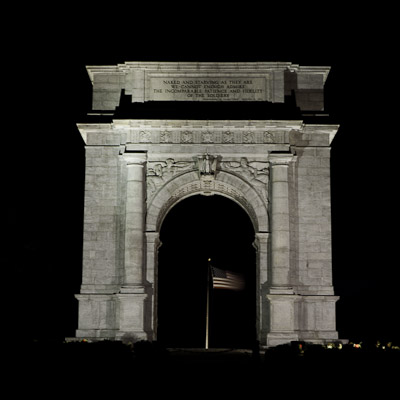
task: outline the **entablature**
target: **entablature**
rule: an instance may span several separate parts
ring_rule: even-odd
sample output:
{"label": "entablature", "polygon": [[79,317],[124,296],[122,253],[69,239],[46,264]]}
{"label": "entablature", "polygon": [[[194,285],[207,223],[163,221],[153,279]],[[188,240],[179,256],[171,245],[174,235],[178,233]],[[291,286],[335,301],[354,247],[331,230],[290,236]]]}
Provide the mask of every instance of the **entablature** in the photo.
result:
{"label": "entablature", "polygon": [[206,146],[219,147],[225,151],[229,151],[229,147],[234,148],[241,144],[241,152],[264,152],[266,147],[271,151],[287,151],[289,146],[300,147],[314,146],[319,147],[329,147],[339,128],[339,125],[321,125],[305,124],[301,121],[282,121],[258,120],[254,121],[230,120],[130,120],[115,120],[111,123],[99,124],[77,124],[78,128],[87,146],[98,145],[126,146],[127,151],[144,151],[151,148],[153,151],[157,151],[154,145],[163,153],[177,148],[176,145],[186,146]]}

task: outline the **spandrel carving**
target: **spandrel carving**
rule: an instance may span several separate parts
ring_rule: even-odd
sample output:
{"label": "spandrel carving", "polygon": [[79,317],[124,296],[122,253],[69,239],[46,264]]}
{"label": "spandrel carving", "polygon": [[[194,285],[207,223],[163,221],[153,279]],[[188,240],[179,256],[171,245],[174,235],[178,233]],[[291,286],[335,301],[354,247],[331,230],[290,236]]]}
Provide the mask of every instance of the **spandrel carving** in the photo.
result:
{"label": "spandrel carving", "polygon": [[268,194],[269,172],[269,162],[263,161],[251,161],[250,163],[246,157],[242,157],[239,161],[226,161],[221,163],[221,168],[239,175],[251,184],[264,199],[268,202]]}
{"label": "spandrel carving", "polygon": [[174,177],[174,176],[187,171],[194,168],[196,162],[192,161],[176,161],[172,158],[169,158],[165,161],[149,162],[147,170],[147,187],[149,198],[161,187],[168,181]]}

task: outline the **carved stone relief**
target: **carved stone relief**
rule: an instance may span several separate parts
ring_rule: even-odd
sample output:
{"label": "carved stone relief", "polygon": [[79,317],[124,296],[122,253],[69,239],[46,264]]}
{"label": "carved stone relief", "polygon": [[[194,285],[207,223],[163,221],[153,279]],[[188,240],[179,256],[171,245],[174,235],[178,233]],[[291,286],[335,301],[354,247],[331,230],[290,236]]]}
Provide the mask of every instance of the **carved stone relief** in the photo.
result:
{"label": "carved stone relief", "polygon": [[254,132],[248,131],[244,132],[243,133],[243,143],[255,143]]}
{"label": "carved stone relief", "polygon": [[265,130],[264,135],[263,142],[266,143],[274,143],[275,140],[274,135],[272,132],[266,131]]}
{"label": "carved stone relief", "polygon": [[226,161],[221,163],[221,169],[232,172],[240,176],[251,184],[255,189],[263,198],[268,203],[268,194],[269,172],[269,162],[255,161],[249,162],[246,157],[241,157],[240,162],[236,161]]}
{"label": "carved stone relief", "polygon": [[176,161],[172,158],[169,158],[164,161],[153,161],[148,163],[147,172],[147,198],[151,199],[156,192],[165,184],[175,176],[191,170],[197,169],[199,174],[199,179],[204,182],[215,180],[218,170],[224,170],[240,177],[252,185],[256,191],[257,191],[268,205],[269,162],[265,161],[248,161],[247,157],[243,157],[238,161],[220,161],[218,156],[211,155],[207,152],[206,154],[197,157],[197,161]]}
{"label": "carved stone relief", "polygon": [[147,131],[141,131],[139,137],[141,143],[152,143],[151,132]]}
{"label": "carved stone relief", "polygon": [[223,133],[223,143],[234,143],[234,136],[233,132],[229,131],[227,131]]}
{"label": "carved stone relief", "polygon": [[202,156],[198,156],[198,165],[199,175],[200,179],[205,180],[213,180],[215,177],[217,170],[217,164],[218,158],[215,156],[211,155],[207,153]]}
{"label": "carved stone relief", "polygon": [[203,132],[202,135],[202,143],[214,143],[214,137],[213,133],[209,132]]}
{"label": "carved stone relief", "polygon": [[131,130],[128,135],[128,142],[133,143],[180,143],[184,144],[201,143],[208,144],[206,143],[239,144],[259,144],[284,143],[284,131],[274,132],[260,129],[248,130],[237,129],[227,130],[218,130],[216,129],[204,130],[200,128],[199,130],[191,129],[186,130],[174,129],[146,130],[147,129]]}
{"label": "carved stone relief", "polygon": [[170,131],[164,131],[160,132],[160,143],[172,143],[172,132]]}
{"label": "carved stone relief", "polygon": [[182,143],[193,143],[193,132],[187,131],[186,131],[182,133],[181,140]]}
{"label": "carved stone relief", "polygon": [[166,161],[149,162],[147,169],[147,194],[148,198],[152,197],[157,190],[176,175],[177,175],[192,169],[196,166],[194,161],[176,161],[172,158],[168,158]]}

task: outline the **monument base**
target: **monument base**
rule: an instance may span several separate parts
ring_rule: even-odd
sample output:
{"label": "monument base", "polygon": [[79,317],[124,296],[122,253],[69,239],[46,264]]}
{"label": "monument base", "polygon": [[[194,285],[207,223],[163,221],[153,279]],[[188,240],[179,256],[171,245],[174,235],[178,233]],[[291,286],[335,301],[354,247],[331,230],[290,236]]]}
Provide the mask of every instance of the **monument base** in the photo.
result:
{"label": "monument base", "polygon": [[91,340],[113,340],[116,336],[116,334],[117,330],[99,329],[77,329],[75,335],[78,340],[84,340],[82,339]]}
{"label": "monument base", "polygon": [[267,348],[269,347],[273,347],[284,344],[287,344],[293,341],[298,341],[299,339],[298,334],[292,333],[279,332],[275,332],[273,333],[269,333],[267,336]]}

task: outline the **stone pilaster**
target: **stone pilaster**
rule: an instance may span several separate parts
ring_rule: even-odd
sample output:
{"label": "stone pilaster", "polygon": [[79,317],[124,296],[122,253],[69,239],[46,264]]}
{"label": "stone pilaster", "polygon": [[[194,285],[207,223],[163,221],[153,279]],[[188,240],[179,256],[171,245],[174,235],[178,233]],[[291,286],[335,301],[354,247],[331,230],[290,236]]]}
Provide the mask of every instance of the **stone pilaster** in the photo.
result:
{"label": "stone pilaster", "polygon": [[270,287],[272,288],[285,290],[291,287],[292,284],[290,274],[290,221],[289,198],[288,166],[293,156],[289,153],[270,154],[270,170],[271,225],[271,268]]}
{"label": "stone pilaster", "polygon": [[119,330],[116,335],[116,339],[121,339],[128,338],[132,340],[151,339],[151,335],[148,328],[149,322],[147,318],[148,303],[147,300],[148,296],[144,288],[136,287],[131,287],[129,293],[121,293],[117,294],[119,305]]}
{"label": "stone pilaster", "polygon": [[116,338],[130,337],[133,340],[149,338],[149,321],[148,317],[149,309],[148,293],[145,281],[145,273],[144,269],[145,259],[145,195],[146,191],[145,178],[145,173],[146,153],[140,152],[135,153],[125,153],[124,157],[126,161],[127,175],[125,223],[125,240],[124,275],[121,287],[120,292],[117,296],[119,305],[119,331]]}
{"label": "stone pilaster", "polygon": [[127,292],[131,286],[143,286],[144,252],[144,235],[145,213],[145,171],[146,153],[130,153],[123,155],[127,162],[127,182],[126,203],[125,226],[125,267],[123,283],[123,287]]}
{"label": "stone pilaster", "polygon": [[299,297],[294,294],[292,280],[290,272],[290,220],[289,197],[289,164],[293,158],[292,153],[279,153],[270,155],[270,175],[271,221],[271,267],[268,287],[266,295],[269,315],[267,341],[267,346],[273,346],[289,342],[293,340],[298,340],[296,310],[295,304]]}
{"label": "stone pilaster", "polygon": [[299,296],[291,294],[268,294],[267,297],[269,305],[270,318],[269,321],[269,331],[267,335],[267,346],[274,346],[298,340],[299,339],[296,312],[297,308],[296,303],[300,300]]}

